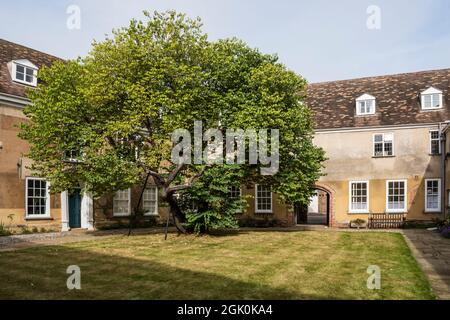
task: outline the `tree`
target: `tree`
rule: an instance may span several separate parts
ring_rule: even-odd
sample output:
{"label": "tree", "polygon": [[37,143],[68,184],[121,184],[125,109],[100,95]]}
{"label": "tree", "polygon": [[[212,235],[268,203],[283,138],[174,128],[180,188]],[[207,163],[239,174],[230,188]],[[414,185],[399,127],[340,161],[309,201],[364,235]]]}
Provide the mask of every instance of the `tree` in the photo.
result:
{"label": "tree", "polygon": [[[186,232],[181,223],[184,218],[177,194],[190,189],[209,170],[225,166],[218,164],[185,164],[172,161],[171,152],[175,142],[171,140],[171,134],[182,127],[192,133],[194,129],[194,121],[201,121],[204,128],[217,128],[223,132],[228,128],[253,129],[278,129],[280,133],[279,149],[280,161],[278,174],[270,176],[259,176],[260,165],[243,165],[246,180],[269,183],[284,201],[306,203],[311,195],[311,187],[319,177],[324,153],[312,143],[313,127],[310,109],[305,105],[306,81],[278,62],[276,56],[263,54],[236,39],[209,41],[201,29],[201,22],[171,11],[152,15],[145,11],[146,21],[132,20],[128,27],[113,31],[113,35],[102,42],[94,42],[90,54],[82,59],[55,63],[52,67],[42,69],[39,74],[40,86],[29,93],[32,104],[24,110],[30,121],[22,126],[21,137],[29,141],[31,146],[29,156],[34,161],[32,169],[38,174],[51,182],[51,192],[57,192],[82,186],[96,197],[141,184],[143,191],[149,177],[159,187],[161,199],[168,203],[176,226],[182,232]],[[79,161],[65,161],[68,152],[78,154]]]}

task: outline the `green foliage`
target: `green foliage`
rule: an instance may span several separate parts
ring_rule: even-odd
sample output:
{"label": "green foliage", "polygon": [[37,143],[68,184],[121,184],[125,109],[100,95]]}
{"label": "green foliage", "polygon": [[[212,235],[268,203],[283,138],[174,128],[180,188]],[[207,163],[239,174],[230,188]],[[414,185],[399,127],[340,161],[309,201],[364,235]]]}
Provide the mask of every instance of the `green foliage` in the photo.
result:
{"label": "green foliage", "polygon": [[0,223],[0,236],[7,236],[12,235],[12,233],[8,227],[6,226],[5,225],[1,220]]}
{"label": "green foliage", "polygon": [[239,199],[232,199],[229,195],[230,187],[239,187],[245,175],[243,168],[237,165],[227,165],[229,166],[216,167],[209,170],[193,184],[192,188],[180,193],[180,203],[182,208],[186,215],[186,221],[189,229],[198,234],[222,229],[233,228],[237,228],[238,224],[236,218],[237,213],[245,211],[246,203],[244,196]]}
{"label": "green foliage", "polygon": [[239,226],[241,227],[254,228],[267,228],[282,227],[283,223],[278,219],[274,217],[265,216],[262,218],[257,218],[246,216],[239,220]]}
{"label": "green foliage", "polygon": [[[189,19],[184,15],[171,11],[150,15],[147,11],[145,21],[132,20],[128,27],[113,31],[112,37],[100,42],[95,42],[89,55],[81,59],[55,63],[51,68],[42,68],[39,73],[40,86],[28,94],[32,102],[24,111],[30,121],[22,125],[21,137],[29,141],[33,172],[49,180],[52,192],[71,190],[80,186],[92,192],[94,197],[129,188],[141,182],[149,172],[162,192],[161,201],[177,192],[191,188],[193,183],[187,184],[204,166],[186,165],[179,170],[170,162],[172,145],[169,137],[177,129],[183,128],[193,132],[194,120],[203,121],[203,128],[235,129],[280,129],[280,170],[275,176],[259,177],[260,165],[244,165],[245,181],[270,184],[282,201],[307,204],[313,191],[311,187],[320,176],[324,152],[312,144],[313,126],[311,110],[305,105],[306,80],[289,70],[279,62],[276,56],[263,54],[237,39],[209,41],[199,19]],[[206,215],[189,216],[190,225],[203,219],[205,225],[233,225],[223,210],[216,209],[217,199],[202,200],[215,208]],[[68,150],[80,150],[80,161],[68,162],[65,156]],[[214,165],[221,170],[226,173],[227,166]],[[171,180],[171,173],[175,173],[175,179]]]}

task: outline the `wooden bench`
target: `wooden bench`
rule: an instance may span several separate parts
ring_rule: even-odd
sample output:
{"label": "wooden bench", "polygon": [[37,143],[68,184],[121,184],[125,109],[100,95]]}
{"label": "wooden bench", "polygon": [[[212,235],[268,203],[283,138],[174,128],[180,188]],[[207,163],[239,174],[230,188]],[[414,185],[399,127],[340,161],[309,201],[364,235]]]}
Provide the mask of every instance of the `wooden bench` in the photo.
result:
{"label": "wooden bench", "polygon": [[405,214],[401,213],[379,213],[375,214],[369,214],[368,225],[368,229],[396,229],[403,228],[404,224],[406,220]]}

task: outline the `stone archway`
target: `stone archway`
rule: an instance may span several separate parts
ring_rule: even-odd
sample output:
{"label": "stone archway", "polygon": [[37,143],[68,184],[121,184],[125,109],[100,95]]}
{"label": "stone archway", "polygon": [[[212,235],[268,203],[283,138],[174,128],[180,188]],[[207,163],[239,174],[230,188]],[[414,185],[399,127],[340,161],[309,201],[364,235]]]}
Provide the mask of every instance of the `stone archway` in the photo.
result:
{"label": "stone archway", "polygon": [[328,220],[328,226],[330,227],[334,227],[336,226],[335,213],[335,197],[336,193],[334,189],[330,186],[326,184],[318,182],[314,185],[314,189],[317,190],[325,192],[328,196],[327,204],[328,206],[327,210]]}

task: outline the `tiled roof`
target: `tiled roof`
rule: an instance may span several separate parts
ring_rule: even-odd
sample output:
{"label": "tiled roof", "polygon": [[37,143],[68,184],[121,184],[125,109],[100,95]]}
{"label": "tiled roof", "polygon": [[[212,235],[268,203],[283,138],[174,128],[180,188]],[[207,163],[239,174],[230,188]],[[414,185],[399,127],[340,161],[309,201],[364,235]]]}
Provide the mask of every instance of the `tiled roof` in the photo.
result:
{"label": "tiled roof", "polygon": [[60,59],[51,55],[10,42],[2,39],[0,39],[0,93],[23,97],[26,97],[26,89],[28,86],[16,83],[12,79],[9,71],[7,65],[10,61],[14,60],[27,59],[40,68],[42,65],[49,66],[54,62]]}
{"label": "tiled roof", "polygon": [[[308,88],[308,104],[315,114],[316,129],[355,128],[371,126],[403,125],[410,124],[432,123],[450,120],[450,68],[441,70],[429,71],[382,76],[357,79],[311,84]],[[444,108],[433,111],[421,111],[420,93],[431,87],[435,87],[443,92],[443,98]],[[356,116],[356,99],[366,93],[376,97],[376,114],[371,116]]]}

